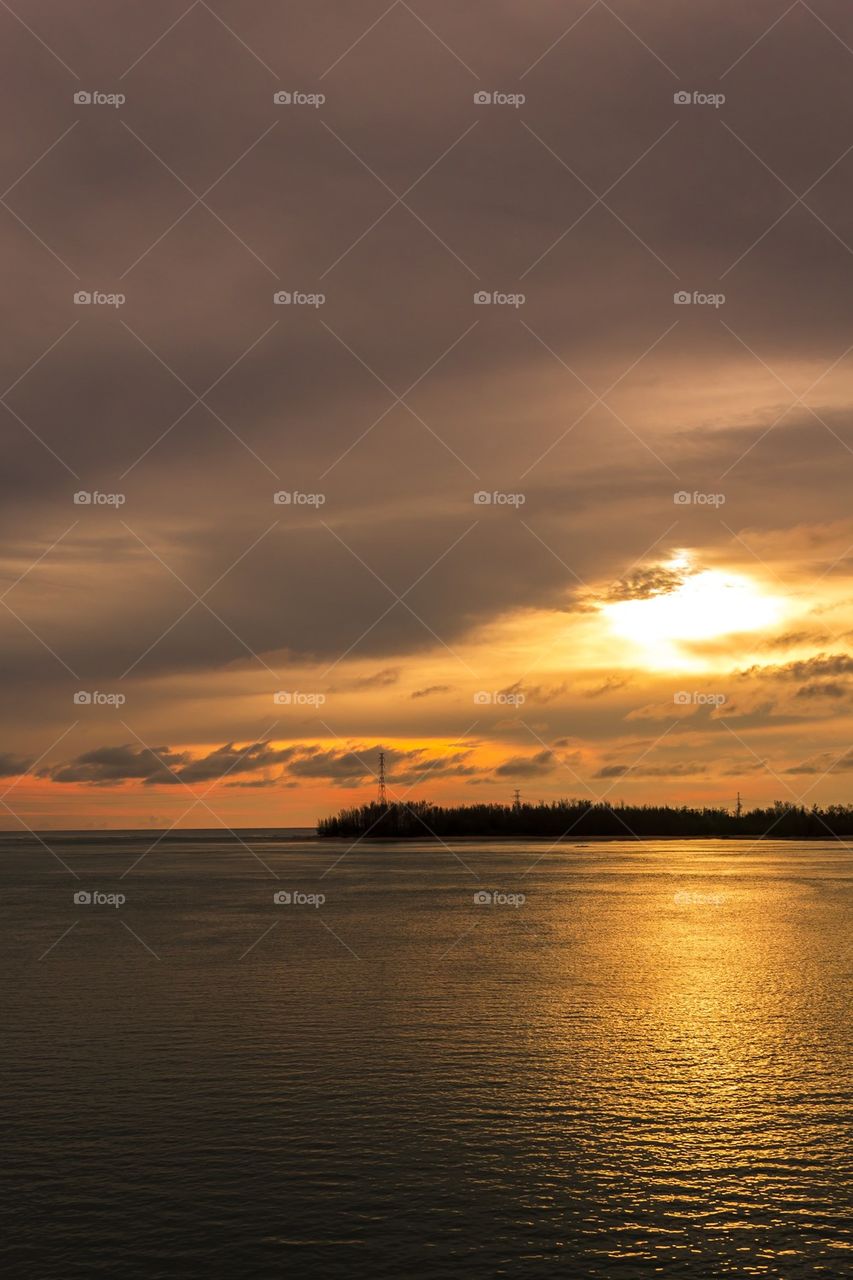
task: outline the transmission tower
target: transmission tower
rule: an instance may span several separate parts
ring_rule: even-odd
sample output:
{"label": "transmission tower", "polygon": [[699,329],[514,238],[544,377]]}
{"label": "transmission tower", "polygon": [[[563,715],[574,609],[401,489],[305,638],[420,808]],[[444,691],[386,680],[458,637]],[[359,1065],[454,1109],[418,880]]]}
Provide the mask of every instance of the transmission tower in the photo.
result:
{"label": "transmission tower", "polygon": [[519,809],[521,806],[521,799],[520,790],[516,788],[514,792],[514,808]]}
{"label": "transmission tower", "polygon": [[386,806],[387,804],[385,765],[385,752],[380,750],[379,759],[378,797],[380,805]]}

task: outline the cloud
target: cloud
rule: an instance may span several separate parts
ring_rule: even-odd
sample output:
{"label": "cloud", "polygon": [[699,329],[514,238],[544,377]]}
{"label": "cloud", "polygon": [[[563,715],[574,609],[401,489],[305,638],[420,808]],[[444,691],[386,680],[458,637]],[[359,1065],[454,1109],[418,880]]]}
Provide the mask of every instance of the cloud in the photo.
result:
{"label": "cloud", "polygon": [[618,778],[630,776],[640,778],[674,778],[703,776],[709,772],[708,762],[694,761],[681,761],[669,764],[649,765],[606,765],[593,775],[597,779]]}
{"label": "cloud", "polygon": [[[360,745],[353,749],[312,749],[304,757],[293,759],[287,767],[288,775],[296,778],[320,780],[339,786],[354,786],[377,782],[378,772],[377,747]],[[424,747],[407,750],[385,748],[386,772],[389,788],[393,792],[394,788],[422,782],[426,784],[440,777],[468,777],[476,775],[479,771],[469,760],[472,753],[469,749],[432,756]]]}
{"label": "cloud", "polygon": [[528,686],[520,682],[503,691],[505,693],[512,693],[523,692],[527,702],[540,705],[545,705],[565,697],[571,690],[569,683],[564,681],[558,684],[550,685],[536,685]]}
{"label": "cloud", "polygon": [[386,688],[397,684],[400,679],[400,667],[393,667],[380,670],[369,676],[361,676],[342,681],[330,687],[330,692],[362,691]]}
{"label": "cloud", "polygon": [[781,665],[763,666],[755,665],[739,673],[741,678],[759,677],[764,679],[786,681],[813,679],[853,675],[853,656],[841,653],[832,654],[820,653],[810,658],[794,661]]}
{"label": "cloud", "polygon": [[[198,756],[164,747],[150,749],[132,745],[106,746],[84,753],[67,762],[43,767],[38,776],[60,784],[77,783],[99,786],[129,782],[162,786],[190,785],[230,778],[228,785],[261,789],[277,786],[292,787],[301,782],[325,782],[334,786],[351,787],[376,784],[378,776],[378,746],[360,743],[346,748],[323,748],[315,744],[294,744],[278,748],[267,742],[256,742],[241,746],[230,742]],[[429,783],[438,778],[474,778],[484,771],[472,761],[474,747],[433,754],[424,747],[407,750],[384,747],[389,788]]]}
{"label": "cloud", "polygon": [[781,649],[793,649],[808,645],[813,646],[824,644],[832,638],[822,631],[812,630],[800,630],[796,631],[789,631],[767,639],[761,643],[761,648],[766,650]]}
{"label": "cloud", "polygon": [[294,747],[276,751],[266,743],[258,742],[239,748],[230,742],[196,759],[185,751],[176,751],[166,747],[149,748],[128,744],[112,747],[105,746],[82,754],[66,764],[47,766],[39,771],[39,776],[57,783],[83,783],[98,785],[131,781],[140,781],[147,785],[178,785],[218,779],[231,773],[238,774],[250,773],[289,760],[294,754]]}
{"label": "cloud", "polygon": [[31,759],[16,757],[10,754],[0,752],[0,777],[5,778],[12,777],[16,777],[26,772],[32,763]]}
{"label": "cloud", "polygon": [[853,771],[853,748],[849,748],[839,756],[830,752],[824,752],[797,765],[787,767],[782,772],[793,775],[829,775]]}
{"label": "cloud", "polygon": [[[163,38],[158,5],[102,5],[89,25],[64,0],[39,0],[32,25],[74,67],[124,67],[135,137],[100,107],[76,112],[33,33],[7,20],[11,56],[0,97],[19,124],[12,150],[2,344],[4,464],[0,478],[1,580],[17,616],[0,610],[4,668],[0,714],[17,728],[15,752],[32,759],[67,726],[71,687],[108,689],[124,670],[134,722],[152,743],[209,743],[204,749],[101,747],[103,722],[89,716],[52,777],[66,782],[163,784],[221,778],[262,791],[298,778],[372,786],[371,773],[351,758],[367,740],[448,741],[465,726],[440,695],[462,682],[449,648],[483,670],[474,688],[516,687],[548,616],[592,634],[604,601],[648,599],[678,589],[684,577],[664,561],[677,546],[696,548],[704,564],[779,574],[795,613],[804,586],[848,599],[850,397],[842,364],[807,397],[826,427],[781,388],[771,369],[812,384],[843,354],[851,314],[845,250],[835,237],[849,222],[852,171],[844,156],[852,104],[849,6],[827,0],[820,19],[797,5],[756,48],[757,21],[741,0],[693,0],[689,22],[673,22],[673,0],[636,4],[637,39],[603,6],[592,7],[564,41],[560,4],[486,0],[436,6],[436,37],[400,5],[364,38],[358,5],[233,5],[235,38],[200,4]],[[571,637],[526,695],[541,708],[542,734],[622,751],[626,727],[610,645],[583,671]],[[334,691],[360,694],[365,716],[346,722],[347,749],[278,756],[269,744],[236,745],[263,732],[260,699],[336,662]],[[769,734],[760,754],[786,751],[785,723],[839,717],[849,667],[755,668],[742,685],[740,728]],[[834,645],[851,619],[810,613],[784,621],[785,634],[734,652],[703,650],[712,670]],[[274,110],[247,48],[266,51],[283,85],[329,67],[327,106]],[[706,107],[674,107],[667,73],[649,49],[710,85],[730,66],[727,118],[751,152]],[[533,136],[504,108],[474,109],[464,60],[487,85],[513,85],[526,67]],[[129,305],[117,315],[72,304],[72,279],[53,254],[93,287],[126,277]],[[496,719],[481,730],[500,769],[529,761],[516,721]],[[822,174],[820,223],[801,209],[779,222],[779,188],[763,164],[803,191]],[[726,308],[674,307],[673,279],[704,290],[731,267]],[[271,286],[304,287],[327,274],[323,311],[273,306]],[[473,289],[499,287],[526,274],[524,311],[473,306]],[[123,512],[71,505],[72,492],[126,489]],[[523,510],[471,503],[478,487],[526,491]],[[618,185],[618,219],[597,208],[554,151],[596,192]],[[273,506],[273,491],[320,489],[324,507]],[[672,503],[680,488],[726,495],[723,511]],[[477,776],[477,756],[437,763],[431,777]],[[657,682],[639,667],[629,675],[647,709],[658,699]],[[416,779],[430,752],[395,759],[395,777]],[[412,208],[386,211],[388,194],[418,183]],[[212,196],[185,216],[186,192],[174,175]],[[310,737],[318,723],[294,716],[286,731]],[[698,714],[676,732],[710,727]],[[501,646],[504,625],[520,644]]]}
{"label": "cloud", "polygon": [[[370,780],[377,781],[378,767],[374,762],[369,762],[359,753],[352,751],[322,750],[318,749],[293,760],[289,764],[288,773],[295,778],[327,781],[337,785],[359,785]],[[386,751],[386,758],[391,754]]]}
{"label": "cloud", "polygon": [[850,688],[837,682],[828,681],[821,683],[813,683],[801,686],[796,692],[794,696],[799,699],[831,698],[839,700],[848,697],[850,693]]}
{"label": "cloud", "polygon": [[83,753],[70,762],[63,765],[46,766],[38,771],[38,776],[59,783],[84,783],[99,785],[129,781],[142,781],[149,783],[170,784],[176,781],[172,771],[187,763],[191,757],[185,752],[175,752],[167,747],[149,748],[125,744],[113,747],[107,746]]}
{"label": "cloud", "polygon": [[637,569],[627,577],[613,584],[603,597],[608,601],[642,600],[665,594],[669,594],[681,587],[690,575],[688,570],[661,565]]}
{"label": "cloud", "polygon": [[289,761],[293,758],[297,750],[293,747],[275,749],[266,742],[256,742],[241,748],[230,742],[202,757],[185,764],[178,770],[173,782],[193,783],[217,779],[230,774],[250,773]]}
{"label": "cloud", "polygon": [[507,759],[493,771],[496,777],[519,779],[543,777],[554,771],[558,763],[552,751],[548,749],[543,750],[531,756],[515,756]]}
{"label": "cloud", "polygon": [[296,783],[282,784],[280,778],[257,778],[259,779],[240,780],[232,782],[226,783],[226,787],[240,789],[269,789],[284,786],[294,787]]}
{"label": "cloud", "polygon": [[617,676],[614,675],[609,677],[601,684],[589,690],[584,691],[583,696],[589,699],[595,699],[616,691],[624,687],[630,683],[630,676],[621,675]]}

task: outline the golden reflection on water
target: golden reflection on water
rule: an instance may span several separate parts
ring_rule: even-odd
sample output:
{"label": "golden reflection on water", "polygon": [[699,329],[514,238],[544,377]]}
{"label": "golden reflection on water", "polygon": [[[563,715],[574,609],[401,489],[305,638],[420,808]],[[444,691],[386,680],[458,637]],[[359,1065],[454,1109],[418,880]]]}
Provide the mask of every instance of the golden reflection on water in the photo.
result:
{"label": "golden reflection on water", "polygon": [[[284,888],[326,893],[322,912],[274,906],[272,885],[228,845],[183,849],[165,844],[133,886],[133,925],[164,957],[129,961],[125,931],[90,916],[51,954],[52,966],[15,967],[4,1028],[17,1069],[12,1085],[13,1180],[41,1185],[56,1163],[68,1186],[80,1177],[80,1143],[88,1138],[135,1184],[134,1215],[102,1270],[117,1271],[128,1246],[156,1272],[138,1203],[163,1194],[180,1248],[197,1225],[199,1199],[214,1189],[201,1243],[213,1262],[239,1238],[253,1275],[282,1274],[285,1248],[299,1247],[317,1274],[331,1274],[323,1241],[337,1242],[342,1274],[415,1275],[427,1257],[437,1280],[510,1274],[508,1259],[525,1259],[529,1275],[639,1280],[651,1274],[690,1280],[841,1277],[849,1263],[845,1191],[848,1058],[849,856],[839,846],[590,843],[553,849],[519,843],[459,846],[472,878],[444,848],[416,844],[361,847],[323,879],[340,846],[263,847]],[[6,876],[15,907],[10,956],[38,955],[70,922],[67,885],[34,902],[31,849]],[[87,1160],[88,1198],[55,1199],[52,1224],[67,1252],[81,1236],[100,1240],[112,1187]],[[202,1145],[206,1183],[193,1183],[192,1157]],[[135,855],[126,849],[112,860],[119,873]],[[490,905],[475,904],[474,887],[493,893]]]}
{"label": "golden reflection on water", "polygon": [[[597,1186],[605,1211],[596,1228],[612,1238],[607,1258],[677,1264],[708,1250],[731,1259],[731,1275],[775,1275],[778,1259],[795,1260],[824,1231],[818,1198],[802,1191],[802,1179],[832,1180],[814,1152],[826,1152],[827,1133],[840,1124],[837,1083],[844,1078],[837,989],[827,982],[827,954],[836,940],[822,929],[822,893],[803,874],[802,859],[782,853],[777,866],[720,865],[698,871],[691,852],[688,875],[640,876],[600,877],[596,893],[556,897],[547,918],[556,934],[564,933],[561,1012],[551,1012],[554,1039],[540,1042],[538,1103],[555,1122],[547,1163],[563,1138],[579,1144],[575,1174],[586,1188]],[[671,846],[663,854],[668,868],[678,860]]]}

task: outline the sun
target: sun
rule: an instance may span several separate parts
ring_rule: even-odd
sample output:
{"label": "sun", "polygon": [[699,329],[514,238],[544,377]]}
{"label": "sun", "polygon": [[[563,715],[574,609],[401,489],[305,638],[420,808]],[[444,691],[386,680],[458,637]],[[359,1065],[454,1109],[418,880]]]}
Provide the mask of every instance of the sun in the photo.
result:
{"label": "sun", "polygon": [[666,564],[668,569],[685,573],[683,580],[671,590],[643,598],[618,601],[604,605],[602,609],[614,635],[633,644],[643,665],[655,668],[686,668],[700,665],[681,645],[743,633],[750,633],[773,627],[783,615],[784,605],[781,600],[765,592],[761,585],[745,574],[714,569],[690,571],[689,557],[681,555]]}

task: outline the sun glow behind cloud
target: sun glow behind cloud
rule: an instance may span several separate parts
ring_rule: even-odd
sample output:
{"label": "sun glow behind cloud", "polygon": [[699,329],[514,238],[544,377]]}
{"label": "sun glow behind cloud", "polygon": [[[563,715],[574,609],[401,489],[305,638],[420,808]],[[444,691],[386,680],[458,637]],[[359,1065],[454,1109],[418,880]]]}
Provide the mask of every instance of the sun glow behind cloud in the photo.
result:
{"label": "sun glow behind cloud", "polygon": [[762,631],[778,624],[787,612],[784,600],[765,592],[761,585],[745,574],[712,569],[689,572],[689,557],[679,555],[666,566],[673,571],[687,571],[687,576],[673,589],[637,599],[622,600],[602,605],[602,611],[614,635],[634,646],[633,662],[649,670],[673,669],[688,670],[702,666],[688,650],[691,643]]}

